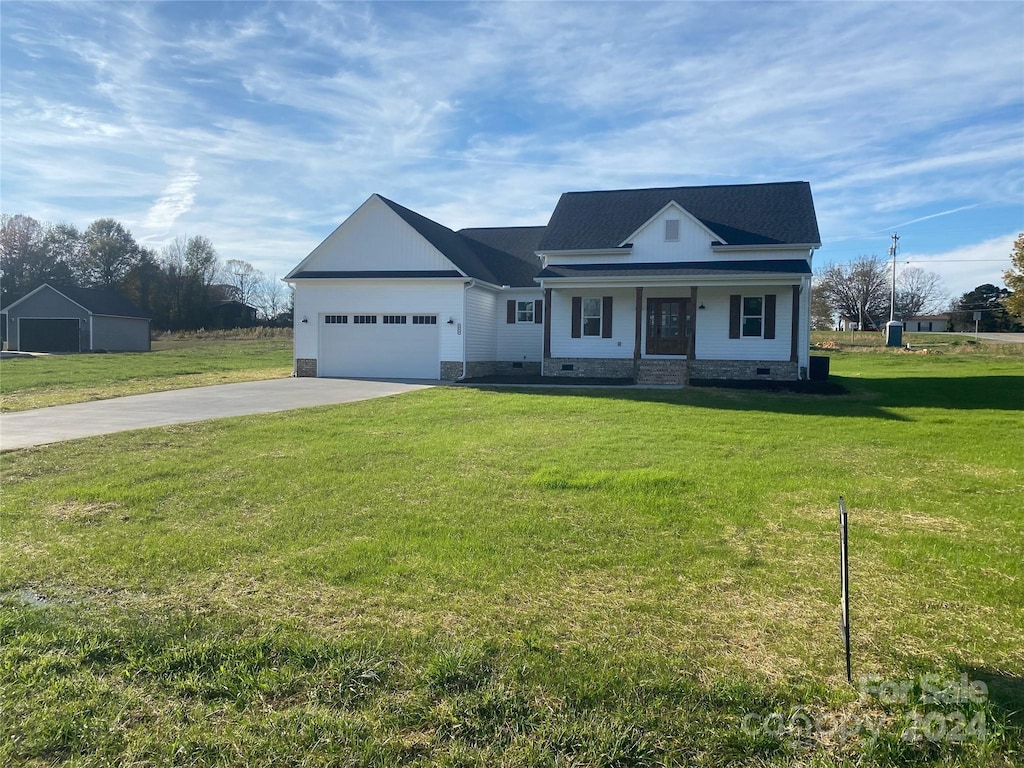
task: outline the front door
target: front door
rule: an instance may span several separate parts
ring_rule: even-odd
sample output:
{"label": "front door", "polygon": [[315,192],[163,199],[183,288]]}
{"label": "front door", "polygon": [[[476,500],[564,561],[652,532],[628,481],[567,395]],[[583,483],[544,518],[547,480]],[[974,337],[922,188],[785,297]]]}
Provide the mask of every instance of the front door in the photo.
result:
{"label": "front door", "polygon": [[685,316],[688,298],[649,298],[647,302],[647,322],[646,355],[685,355]]}

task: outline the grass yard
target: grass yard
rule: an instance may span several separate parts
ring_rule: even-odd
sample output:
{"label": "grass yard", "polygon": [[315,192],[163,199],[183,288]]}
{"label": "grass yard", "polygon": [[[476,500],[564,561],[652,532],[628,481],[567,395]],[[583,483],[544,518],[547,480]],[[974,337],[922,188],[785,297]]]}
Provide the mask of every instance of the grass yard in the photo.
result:
{"label": "grass yard", "polygon": [[292,368],[292,339],[290,330],[272,329],[243,329],[235,332],[208,332],[165,335],[152,342],[153,351],[145,353],[58,355],[0,360],[0,411],[6,412],[182,388],[283,377],[289,376]]}
{"label": "grass yard", "polygon": [[[0,763],[38,765],[320,766],[1019,765],[1024,761],[1024,348],[955,354],[832,352],[832,374],[851,394],[825,397],[730,390],[518,392],[448,387],[348,405],[114,435],[4,454],[0,572]],[[877,675],[882,696],[846,685],[838,627],[837,496],[843,494],[850,510],[854,675]],[[986,694],[922,703],[921,694],[964,681],[985,683]]]}

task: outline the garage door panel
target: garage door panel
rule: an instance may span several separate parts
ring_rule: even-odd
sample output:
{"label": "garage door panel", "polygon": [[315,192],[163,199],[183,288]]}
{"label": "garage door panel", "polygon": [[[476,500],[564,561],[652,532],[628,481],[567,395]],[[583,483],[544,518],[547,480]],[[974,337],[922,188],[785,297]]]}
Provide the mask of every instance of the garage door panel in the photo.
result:
{"label": "garage door panel", "polygon": [[19,322],[19,349],[23,351],[46,352],[80,352],[80,321],[76,319],[43,319],[21,318]]}
{"label": "garage door panel", "polygon": [[[395,378],[414,378],[437,379],[439,375],[439,337],[436,316],[390,315],[381,314],[369,315],[340,312],[320,316],[318,365],[319,375],[331,377]],[[429,318],[434,322],[424,322],[422,318]]]}

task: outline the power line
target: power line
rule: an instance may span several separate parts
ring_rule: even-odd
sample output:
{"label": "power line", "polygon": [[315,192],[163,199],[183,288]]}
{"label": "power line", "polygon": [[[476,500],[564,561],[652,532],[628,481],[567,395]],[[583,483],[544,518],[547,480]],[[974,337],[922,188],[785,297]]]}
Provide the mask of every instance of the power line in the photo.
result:
{"label": "power line", "polygon": [[[889,249],[889,254],[892,258],[892,283],[891,292],[890,315],[890,323],[895,321],[896,286],[896,257],[898,249],[899,235],[895,232],[891,235],[892,243]],[[888,328],[886,332],[888,338]]]}
{"label": "power line", "polygon": [[920,258],[922,259],[909,259],[904,263],[964,263],[962,262],[973,263],[1002,262],[1008,261],[1008,259],[944,259],[940,260],[934,259]]}

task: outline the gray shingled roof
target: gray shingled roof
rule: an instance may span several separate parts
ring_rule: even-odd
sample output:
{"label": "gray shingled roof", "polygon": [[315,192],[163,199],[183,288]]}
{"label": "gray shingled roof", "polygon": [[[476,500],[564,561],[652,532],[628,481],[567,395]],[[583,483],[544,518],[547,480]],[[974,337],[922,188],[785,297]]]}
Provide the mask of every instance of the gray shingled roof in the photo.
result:
{"label": "gray shingled roof", "polygon": [[805,259],[791,260],[745,260],[702,262],[588,264],[564,265],[550,265],[537,276],[543,278],[572,278],[666,276],[709,277],[741,274],[761,276],[779,274],[811,274],[811,268]]}
{"label": "gray shingled roof", "polygon": [[533,279],[541,268],[541,263],[535,252],[546,228],[542,225],[533,227],[467,228],[458,231],[458,234],[495,250],[514,257],[496,269],[502,278],[502,285],[536,287]]}
{"label": "gray shingled roof", "polygon": [[94,314],[151,319],[151,315],[143,311],[124,295],[116,290],[108,289],[96,289],[57,285],[53,284],[50,286]]}
{"label": "gray shingled roof", "polygon": [[559,199],[538,250],[547,251],[616,248],[672,200],[676,202],[731,245],[797,244],[802,245],[820,245],[820,237],[809,184],[805,181],[762,184],[664,188],[565,193]]}

